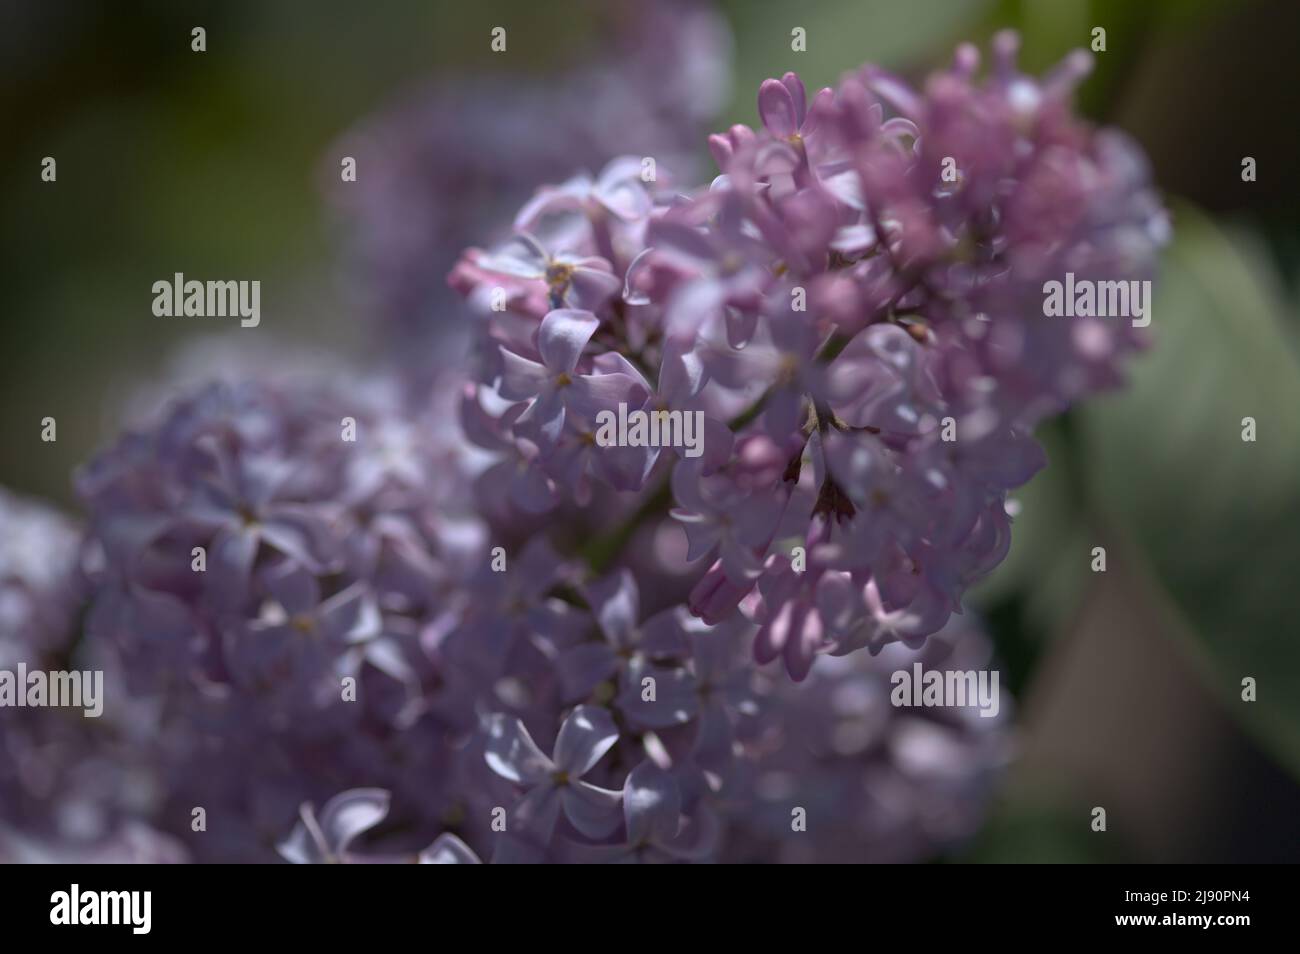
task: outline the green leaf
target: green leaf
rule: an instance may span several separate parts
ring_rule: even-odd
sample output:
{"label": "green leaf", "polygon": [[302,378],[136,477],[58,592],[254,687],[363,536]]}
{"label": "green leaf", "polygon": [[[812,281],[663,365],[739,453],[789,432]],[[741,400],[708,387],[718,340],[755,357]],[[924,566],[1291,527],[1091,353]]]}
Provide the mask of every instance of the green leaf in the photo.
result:
{"label": "green leaf", "polygon": [[[1225,707],[1293,770],[1300,773],[1300,609],[1296,580],[1300,567],[1300,364],[1282,318],[1287,305],[1263,254],[1245,238],[1221,231],[1193,208],[1176,209],[1176,235],[1157,282],[1152,325],[1155,341],[1151,352],[1133,365],[1131,386],[1118,395],[1093,401],[1083,414],[1090,503],[1122,538],[1167,592],[1209,684],[1223,700]],[[1249,676],[1258,682],[1258,702],[1242,701],[1242,680]],[[1257,441],[1243,441],[1243,418],[1256,421]],[[1112,558],[1112,571],[1124,572],[1124,561]]]}

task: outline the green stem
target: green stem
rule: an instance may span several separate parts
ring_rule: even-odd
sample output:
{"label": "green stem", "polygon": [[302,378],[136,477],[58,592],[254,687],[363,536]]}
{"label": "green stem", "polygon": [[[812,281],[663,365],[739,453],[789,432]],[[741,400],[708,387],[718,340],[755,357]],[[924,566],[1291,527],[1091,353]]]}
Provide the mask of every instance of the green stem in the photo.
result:
{"label": "green stem", "polygon": [[[645,499],[637,509],[621,524],[607,534],[594,538],[578,552],[594,574],[598,575],[607,571],[638,529],[649,519],[667,513],[672,503],[671,483],[669,474],[653,494]],[[773,390],[769,388],[751,405],[728,423],[729,429],[735,432],[746,426],[761,413]]]}
{"label": "green stem", "polygon": [[670,481],[666,478],[658,489],[649,497],[621,524],[608,534],[595,538],[579,551],[594,575],[599,575],[607,571],[638,529],[650,518],[667,512],[672,502]]}

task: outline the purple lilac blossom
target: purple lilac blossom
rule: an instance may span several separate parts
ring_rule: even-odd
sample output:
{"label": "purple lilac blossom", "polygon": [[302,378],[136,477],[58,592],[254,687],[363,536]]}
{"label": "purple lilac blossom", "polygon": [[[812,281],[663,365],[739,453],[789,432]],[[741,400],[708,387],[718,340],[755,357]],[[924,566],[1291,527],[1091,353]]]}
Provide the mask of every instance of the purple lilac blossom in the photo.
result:
{"label": "purple lilac blossom", "polygon": [[[465,598],[466,569],[483,552],[483,533],[455,472],[473,470],[472,451],[452,439],[457,395],[454,388],[408,402],[403,388],[380,379],[345,391],[328,379],[275,383],[249,379],[216,382],[174,402],[153,422],[128,434],[93,460],[78,476],[78,489],[89,514],[92,542],[106,554],[92,580],[87,638],[121,653],[131,693],[156,705],[161,721],[148,744],[148,760],[161,771],[174,831],[200,859],[267,859],[299,805],[363,783],[385,785],[418,823],[434,824],[456,802],[452,789],[438,786],[474,716],[458,702],[448,702],[459,690],[424,647]],[[228,818],[220,839],[187,830],[192,805]],[[355,423],[355,442],[344,437],[349,420]]]}
{"label": "purple lilac blossom", "polygon": [[276,847],[279,852],[288,862],[300,864],[343,863],[425,863],[433,864],[481,863],[479,858],[455,835],[443,834],[414,856],[362,854],[354,849],[354,842],[385,819],[390,811],[389,793],[376,789],[355,789],[336,795],[327,802],[318,815],[309,802],[300,807],[300,820],[288,837]]}
{"label": "purple lilac blossom", "polygon": [[[1043,307],[1043,283],[1066,272],[1112,282],[1149,279],[1169,226],[1136,147],[1113,130],[1092,128],[1071,114],[1070,91],[1089,69],[1089,55],[1078,52],[1041,80],[1016,69],[1017,38],[1006,32],[995,38],[990,75],[980,80],[975,48],[961,46],[952,65],[917,90],[870,66],[809,98],[796,74],[765,82],[759,93],[760,130],[735,127],[710,142],[723,173],[706,189],[688,192],[624,172],[541,191],[516,222],[517,233],[494,248],[468,250],[448,279],[482,313],[475,429],[490,433],[510,465],[514,499],[548,507],[591,500],[593,484],[651,495],[667,485],[690,543],[686,559],[698,567],[689,609],[710,625],[740,613],[757,625],[754,653],[759,664],[778,660],[795,680],[806,678],[817,658],[900,641],[917,647],[958,611],[965,591],[999,565],[1011,542],[1006,497],[1046,463],[1031,430],[1043,417],[1120,380],[1123,358],[1144,344],[1143,330],[1117,318],[1047,319]],[[651,452],[639,469],[625,448],[594,441],[590,418],[618,402],[655,411],[688,406],[704,415],[710,448],[696,461]],[[611,214],[595,183],[618,180],[618,215]],[[550,216],[546,242],[524,231]],[[518,268],[519,249],[533,249],[532,271]]]}
{"label": "purple lilac blossom", "polygon": [[[592,693],[594,701],[566,710],[553,744],[542,747],[519,719],[496,713],[483,721],[486,748],[477,756],[510,785],[501,795],[502,825],[481,839],[482,853],[497,863],[537,862],[642,863],[729,861],[920,861],[955,850],[973,834],[1012,754],[1009,696],[999,694],[998,711],[982,716],[977,702],[917,709],[893,705],[894,673],[919,664],[928,672],[995,670],[988,639],[968,621],[952,622],[917,651],[894,643],[879,654],[859,653],[837,658],[802,683],[756,674],[744,648],[749,632],[724,633],[683,615],[681,627],[648,659],[628,664],[637,678],[652,673],[664,691],[654,703],[634,693],[608,692]],[[387,814],[387,793],[371,790],[340,793],[316,819],[308,808],[280,852],[291,861],[411,862],[414,850],[352,850],[352,839],[375,826]],[[636,619],[635,598],[621,574],[599,584],[622,620]],[[474,861],[453,841],[441,847],[456,862]],[[790,826],[794,809],[805,811],[805,830]]]}
{"label": "purple lilac blossom", "polygon": [[[91,644],[124,651],[136,690],[153,704],[154,732],[134,738],[134,758],[148,765],[165,796],[149,817],[199,860],[383,863],[472,863],[476,861],[691,862],[715,860],[762,842],[775,857],[805,849],[769,843],[774,806],[754,799],[753,779],[784,770],[798,743],[781,734],[800,721],[780,695],[789,685],[757,675],[747,652],[757,627],[740,613],[715,626],[697,619],[676,596],[643,593],[629,568],[590,578],[535,533],[506,571],[492,572],[480,536],[433,533],[467,518],[467,484],[431,479],[430,467],[469,475],[474,467],[451,435],[377,385],[346,401],[324,384],[273,385],[248,381],[216,384],[179,401],[153,423],[111,448],[87,469],[80,484],[93,520],[92,544],[125,538],[136,560],[101,561],[91,574],[97,606]],[[282,459],[307,472],[289,503],[347,533],[324,533],[325,545],[301,559],[259,536],[246,587],[222,591],[250,593],[242,619],[160,568],[175,560],[189,571],[191,542],[217,538],[224,525],[201,521],[173,545],[171,527],[186,525],[187,480],[204,485],[204,449],[215,443],[237,461],[245,452]],[[133,641],[111,625],[129,604],[122,593],[147,601],[161,595],[189,617],[189,634],[225,633],[208,658],[191,650],[140,660]],[[979,815],[970,789],[919,775],[912,794],[941,810]],[[922,857],[951,843],[931,830],[909,832],[894,857]],[[337,686],[339,674],[361,674],[360,705],[314,689]],[[193,805],[203,805],[221,825],[220,839],[188,831]],[[970,754],[971,771],[995,777],[1002,750],[991,744]],[[356,449],[336,445],[344,404],[363,424]],[[883,661],[861,653],[871,686],[860,691],[879,696],[889,691]],[[356,651],[386,641],[400,650],[373,663]],[[415,535],[379,531],[397,515],[414,521]],[[379,626],[356,627],[361,601],[376,607]],[[454,417],[458,396],[449,388],[438,412]],[[119,532],[118,523],[147,525],[150,534]],[[186,642],[184,627],[152,638]],[[865,809],[867,824],[891,826]],[[286,667],[261,673],[265,660]]]}

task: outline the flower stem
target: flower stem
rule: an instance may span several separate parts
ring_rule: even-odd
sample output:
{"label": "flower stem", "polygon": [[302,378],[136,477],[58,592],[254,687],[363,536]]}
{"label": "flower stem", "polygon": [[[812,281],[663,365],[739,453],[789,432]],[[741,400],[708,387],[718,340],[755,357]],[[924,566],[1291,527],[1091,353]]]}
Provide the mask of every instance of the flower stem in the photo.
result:
{"label": "flower stem", "polygon": [[[666,514],[672,505],[670,474],[665,476],[659,487],[621,524],[608,533],[594,538],[578,551],[594,575],[599,575],[607,571],[641,525],[651,518]],[[733,432],[740,430],[754,420],[762,411],[772,392],[770,387],[748,407],[727,424]]]}

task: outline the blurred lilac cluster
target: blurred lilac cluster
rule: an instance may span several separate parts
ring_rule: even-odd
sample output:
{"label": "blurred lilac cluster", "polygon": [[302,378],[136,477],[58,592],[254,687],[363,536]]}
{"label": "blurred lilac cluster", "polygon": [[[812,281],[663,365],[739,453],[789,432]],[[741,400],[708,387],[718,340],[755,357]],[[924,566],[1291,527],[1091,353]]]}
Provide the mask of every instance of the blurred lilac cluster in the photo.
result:
{"label": "blurred lilac cluster", "polygon": [[13,674],[21,665],[32,669],[63,670],[75,667],[105,671],[110,678],[106,692],[120,699],[101,719],[86,720],[79,709],[15,708],[11,699],[0,712],[0,863],[171,861],[185,858],[183,846],[147,825],[155,804],[150,786],[151,773],[136,742],[149,703],[129,700],[118,681],[122,670],[110,645],[78,645],[78,622],[88,591],[83,565],[86,558],[81,530],[49,506],[0,491],[0,670]]}
{"label": "blurred lilac cluster", "polygon": [[[344,394],[329,385],[281,387],[256,380],[219,383],[172,404],[153,429],[125,437],[94,460],[77,478],[93,538],[105,550],[86,624],[87,639],[119,647],[134,698],[156,698],[165,724],[151,741],[151,763],[166,767],[164,812],[185,820],[195,805],[222,819],[222,835],[199,843],[218,858],[263,857],[302,799],[364,782],[420,793],[431,810],[448,755],[445,725],[427,711],[439,675],[429,665],[421,641],[461,604],[465,572],[482,550],[482,532],[471,516],[463,519],[465,483],[447,477],[460,467],[452,401],[435,393],[418,410],[405,407],[396,383],[377,378]],[[343,432],[355,426],[355,449]]]}
{"label": "blurred lilac cluster", "polygon": [[595,5],[588,25],[597,33],[594,48],[554,79],[506,72],[439,78],[344,135],[330,154],[353,156],[362,172],[354,182],[340,182],[336,159],[321,178],[338,221],[353,285],[384,338],[402,356],[415,339],[429,341],[455,335],[464,322],[461,308],[446,286],[440,263],[454,261],[466,239],[491,223],[504,220],[540,183],[568,175],[575,167],[598,165],[626,151],[658,155],[681,172],[694,171],[701,139],[730,93],[730,33],[719,14],[702,3],[675,1],[620,5]]}
{"label": "blurred lilac cluster", "polygon": [[[737,126],[710,141],[722,173],[709,188],[684,192],[666,176],[676,139],[541,190],[518,212],[510,238],[464,254],[449,279],[475,312],[474,366],[421,373],[273,370],[297,364],[292,352],[175,399],[103,451],[76,475],[85,535],[54,524],[1,569],[7,640],[30,658],[84,659],[109,674],[105,717],[87,726],[46,709],[0,732],[0,852],[22,857],[188,857],[196,860],[326,862],[912,861],[937,857],[974,833],[1012,748],[1008,702],[986,712],[972,699],[910,709],[891,696],[895,674],[918,666],[936,674],[997,671],[988,639],[960,608],[964,589],[998,565],[1010,541],[1005,496],[1044,463],[1030,428],[1046,414],[1118,379],[1119,361],[1141,341],[1115,321],[1044,319],[1041,283],[1061,271],[1116,280],[1148,276],[1165,226],[1136,151],[1114,133],[1092,130],[1071,115],[1067,97],[1084,64],[1076,57],[1042,81],[1016,71],[1012,37],[998,37],[992,76],[978,84],[972,48],[919,92],[872,68],[808,99],[794,74],[762,84],[759,131]],[[404,278],[438,229],[428,208],[404,226],[385,199],[373,208],[375,260],[394,266],[394,314],[413,314]],[[601,416],[632,411],[700,415],[701,451],[599,438]],[[87,796],[80,814],[42,810],[40,793],[71,788]],[[961,172],[951,183],[940,174],[948,157]]]}

